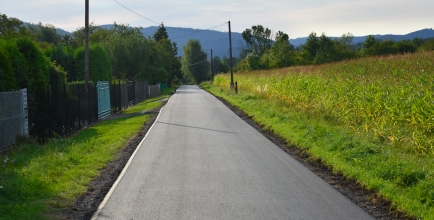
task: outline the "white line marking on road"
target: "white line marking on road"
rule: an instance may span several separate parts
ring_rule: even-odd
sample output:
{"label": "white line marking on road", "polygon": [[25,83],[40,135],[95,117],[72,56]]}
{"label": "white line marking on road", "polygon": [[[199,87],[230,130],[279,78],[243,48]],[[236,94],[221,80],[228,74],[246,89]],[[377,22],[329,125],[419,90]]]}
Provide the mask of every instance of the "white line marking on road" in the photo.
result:
{"label": "white line marking on road", "polygon": [[154,122],[150,128],[147,132],[145,136],[139,144],[135,151],[133,153],[122,171],[113,185],[107,194],[104,199],[99,206],[97,210],[92,216],[91,220],[96,220],[112,194],[123,177],[137,152],[140,148],[141,147],[143,142],[147,137],[150,132],[157,121],[164,107],[164,105],[160,110],[158,115]]}

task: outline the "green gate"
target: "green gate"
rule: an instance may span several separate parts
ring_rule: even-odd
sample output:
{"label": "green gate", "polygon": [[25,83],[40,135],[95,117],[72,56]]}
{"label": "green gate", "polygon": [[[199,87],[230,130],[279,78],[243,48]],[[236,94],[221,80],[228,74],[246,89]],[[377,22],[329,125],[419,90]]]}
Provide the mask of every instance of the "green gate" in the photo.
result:
{"label": "green gate", "polygon": [[99,81],[96,86],[98,99],[98,120],[100,120],[111,115],[111,110],[110,95],[109,82],[105,81]]}

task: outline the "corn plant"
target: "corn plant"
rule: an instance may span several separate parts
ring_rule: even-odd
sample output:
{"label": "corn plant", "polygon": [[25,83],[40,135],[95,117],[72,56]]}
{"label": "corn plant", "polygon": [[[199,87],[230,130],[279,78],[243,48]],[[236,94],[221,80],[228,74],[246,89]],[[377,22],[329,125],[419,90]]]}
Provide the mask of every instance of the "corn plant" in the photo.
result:
{"label": "corn plant", "polygon": [[[301,66],[282,69],[241,73],[235,75],[240,92],[253,93],[255,97],[267,99],[304,112],[311,117],[314,117],[344,125],[356,132],[365,132],[373,134],[379,140],[386,141],[392,145],[421,155],[434,154],[434,52],[419,52],[419,53],[352,60],[317,66]],[[214,84],[218,86],[228,86],[230,78],[228,74],[222,74],[215,77]]]}

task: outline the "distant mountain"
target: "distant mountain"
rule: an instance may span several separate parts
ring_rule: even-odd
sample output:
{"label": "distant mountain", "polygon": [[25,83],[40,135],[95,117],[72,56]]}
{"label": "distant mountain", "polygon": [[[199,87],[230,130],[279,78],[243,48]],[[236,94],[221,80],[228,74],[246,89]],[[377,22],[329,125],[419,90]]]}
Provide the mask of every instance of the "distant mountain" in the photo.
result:
{"label": "distant mountain", "polygon": [[[169,27],[165,27],[168,34],[169,38],[172,42],[176,42],[178,49],[178,55],[182,56],[183,52],[182,47],[187,44],[189,39],[198,39],[200,42],[204,52],[208,53],[208,58],[210,55],[209,51],[211,48],[213,52],[213,56],[218,56],[222,58],[224,56],[229,57],[229,36],[228,32],[223,32],[211,30],[207,30],[187,28]],[[239,33],[232,32],[232,52],[234,57],[238,56],[241,50],[242,35]],[[152,26],[141,29],[142,33],[147,37],[152,37],[156,31],[158,27],[156,26]],[[102,25],[100,26],[106,29],[110,29],[113,25]]]}
{"label": "distant mountain", "polygon": [[[209,51],[211,48],[213,51],[213,56],[218,56],[222,58],[224,56],[229,57],[229,37],[228,32],[223,32],[211,30],[196,29],[190,28],[166,27],[170,41],[178,43],[178,55],[182,56],[183,52],[182,47],[187,43],[189,39],[198,39],[200,42],[204,51],[210,56]],[[390,39],[396,41],[400,41],[406,39],[411,40],[416,37],[423,38],[434,38],[434,30],[431,28],[428,28],[420,30],[404,35],[394,35],[390,34],[386,35],[372,35],[377,39],[386,40]],[[242,41],[243,42],[241,33],[232,32],[232,40],[233,56],[238,57],[241,50]],[[152,37],[158,27],[156,26],[152,26],[141,29],[142,33],[147,37]],[[308,37],[300,37],[302,38],[289,39],[290,43],[297,47],[305,43]],[[355,36],[352,43],[356,44],[364,42],[367,36]],[[102,28],[109,29],[113,27],[113,25],[101,25]],[[69,33],[60,29],[57,32],[63,34]],[[332,39],[337,37],[331,37]]]}
{"label": "distant mountain", "polygon": [[[401,41],[402,40],[411,40],[416,37],[421,38],[434,38],[434,30],[431,28],[428,28],[420,30],[404,35],[394,35],[390,34],[384,35],[370,35],[375,37],[376,39],[385,40]],[[301,37],[303,38],[290,39],[289,42],[295,46],[298,46],[306,43],[307,37]],[[363,42],[364,42],[367,36],[355,36],[353,39],[353,43],[356,44]],[[332,39],[337,37],[331,37]]]}
{"label": "distant mountain", "polygon": [[[56,32],[61,35],[64,36],[62,35],[70,34],[70,32],[64,30],[59,28],[56,28]],[[31,26],[37,26],[37,24],[30,23],[26,22],[23,22],[24,25],[28,27]]]}

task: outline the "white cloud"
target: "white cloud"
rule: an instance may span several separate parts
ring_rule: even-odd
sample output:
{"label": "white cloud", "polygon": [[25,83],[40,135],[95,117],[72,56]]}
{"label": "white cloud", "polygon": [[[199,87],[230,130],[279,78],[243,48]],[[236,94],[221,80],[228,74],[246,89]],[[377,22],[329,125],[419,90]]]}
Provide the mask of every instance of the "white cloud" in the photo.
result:
{"label": "white cloud", "polygon": [[[291,38],[306,36],[312,31],[319,33],[325,32],[329,36],[334,36],[349,32],[355,35],[378,34],[390,33],[395,34],[403,34],[423,28],[432,28],[434,1],[430,0],[397,0],[393,1],[389,0],[273,0],[226,0],[214,1],[192,0],[186,1],[174,0],[162,0],[150,2],[143,0],[117,0],[117,1],[140,14],[158,23],[163,22],[168,26],[207,28],[231,20],[233,31],[241,32],[253,25],[260,24],[276,31],[281,30],[289,34]],[[12,17],[16,17],[24,21],[36,23],[49,23],[61,28],[72,31],[84,25],[84,2],[75,0],[22,0],[18,1],[0,0],[1,7],[0,12]],[[110,24],[114,22],[139,26],[147,26],[156,25],[118,5],[115,1],[99,0],[91,0],[90,5],[90,20],[98,24]]]}

